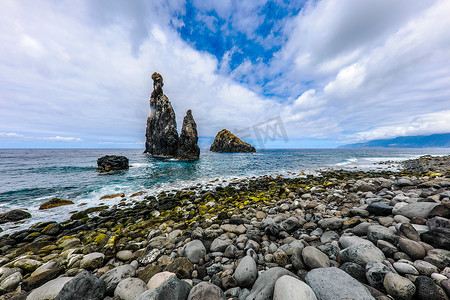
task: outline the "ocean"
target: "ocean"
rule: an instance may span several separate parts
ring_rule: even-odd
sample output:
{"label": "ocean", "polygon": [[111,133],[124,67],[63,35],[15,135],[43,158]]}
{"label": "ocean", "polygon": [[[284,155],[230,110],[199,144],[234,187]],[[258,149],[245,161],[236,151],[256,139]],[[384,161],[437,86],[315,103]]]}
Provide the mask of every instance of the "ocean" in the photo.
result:
{"label": "ocean", "polygon": [[[119,202],[121,197],[99,201],[100,196],[124,192],[127,196],[138,191],[147,191],[147,195],[155,195],[164,190],[179,189],[195,185],[200,185],[206,188],[216,185],[225,185],[232,180],[264,175],[292,176],[301,173],[311,173],[324,168],[373,170],[387,168],[395,168],[395,164],[378,164],[382,161],[399,161],[427,154],[436,155],[450,155],[450,149],[437,149],[264,149],[252,154],[244,153],[214,153],[202,149],[199,161],[189,162],[155,158],[143,153],[141,149],[0,149],[0,213],[15,209],[26,209],[32,214],[32,218],[17,224],[9,223],[1,225],[4,234],[17,230],[27,228],[34,223],[52,220],[59,221],[67,220],[73,212],[104,204],[112,206]],[[102,174],[96,171],[96,162],[99,157],[112,154],[128,156],[131,166],[129,170],[108,174]],[[55,197],[71,200],[76,204],[46,210],[39,210],[39,205]],[[137,201],[142,200],[144,196],[132,198]]]}

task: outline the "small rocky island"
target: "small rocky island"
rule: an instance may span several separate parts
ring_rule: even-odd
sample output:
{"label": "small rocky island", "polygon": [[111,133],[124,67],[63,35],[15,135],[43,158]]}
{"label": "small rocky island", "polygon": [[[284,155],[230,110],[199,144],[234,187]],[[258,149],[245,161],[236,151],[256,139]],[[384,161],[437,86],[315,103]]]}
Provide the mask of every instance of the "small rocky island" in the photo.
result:
{"label": "small rocky island", "polygon": [[213,143],[210,148],[210,151],[215,152],[226,152],[230,153],[245,152],[256,152],[256,149],[248,143],[244,142],[236,136],[226,129],[222,129],[216,136]]}
{"label": "small rocky island", "polygon": [[107,155],[102,157],[97,160],[97,168],[101,173],[118,171],[121,170],[125,170],[129,169],[129,162],[128,158],[124,156],[111,155]]}
{"label": "small rocky island", "polygon": [[180,138],[178,135],[175,113],[171,104],[168,98],[163,92],[163,79],[160,74],[155,72],[152,75],[154,89],[151,95],[150,102],[150,106],[151,112],[150,116],[147,120],[145,149],[144,153],[148,153],[154,156],[167,157],[175,157],[181,159],[186,159],[190,160],[199,158],[200,150],[197,144],[198,141],[197,126],[192,115],[191,110],[188,110],[184,119]]}

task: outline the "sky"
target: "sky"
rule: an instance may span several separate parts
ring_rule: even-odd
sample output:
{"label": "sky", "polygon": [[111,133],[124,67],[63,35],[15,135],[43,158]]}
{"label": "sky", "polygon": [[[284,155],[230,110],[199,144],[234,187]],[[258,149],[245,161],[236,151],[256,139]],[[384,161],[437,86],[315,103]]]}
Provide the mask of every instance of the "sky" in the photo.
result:
{"label": "sky", "polygon": [[411,135],[450,133],[450,0],[322,0],[318,1],[252,0],[245,1],[223,0],[154,0],[150,1],[88,0],[53,1],[29,0],[1,0],[0,5],[0,148],[144,148],[146,119],[150,114],[149,99],[152,88],[151,74],[156,71],[164,77],[164,92],[171,101],[176,113],[179,132],[186,110],[191,109],[198,127],[200,147],[208,148],[218,130],[226,128],[260,148],[332,148],[349,143]]}

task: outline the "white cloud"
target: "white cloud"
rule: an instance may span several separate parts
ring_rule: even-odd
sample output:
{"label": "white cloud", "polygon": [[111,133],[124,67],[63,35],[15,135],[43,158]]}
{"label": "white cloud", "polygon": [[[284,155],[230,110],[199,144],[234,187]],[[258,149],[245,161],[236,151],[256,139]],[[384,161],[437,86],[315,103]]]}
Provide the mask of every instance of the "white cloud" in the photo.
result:
{"label": "white cloud", "polygon": [[[283,30],[286,42],[268,65],[246,61],[229,75],[228,60],[238,48],[229,49],[221,63],[211,54],[196,50],[182,39],[169,22],[179,26],[182,22],[177,16],[185,12],[182,0],[170,1],[130,2],[97,1],[61,2],[32,1],[26,2],[5,1],[0,4],[0,117],[1,138],[19,131],[27,137],[48,137],[47,141],[79,141],[95,140],[101,143],[142,143],[149,109],[148,100],[152,87],[150,76],[155,70],[164,76],[164,91],[173,103],[179,126],[187,109],[192,109],[201,137],[212,137],[222,128],[240,129],[281,115],[290,138],[324,138],[348,141],[385,137],[390,134],[419,134],[450,131],[447,123],[450,89],[450,36],[449,1],[332,0],[312,1],[292,20],[288,20]],[[267,1],[195,1],[196,5],[206,13],[214,9],[220,17],[226,19],[251,39],[261,39],[254,30],[264,20],[256,13]],[[285,99],[258,94],[262,89],[256,85],[249,87],[232,79],[245,77],[255,84],[261,85],[261,78],[267,79],[268,94],[287,95]],[[214,19],[208,19],[209,26],[215,26]]]}
{"label": "white cloud", "polygon": [[0,132],[0,137],[14,137],[12,138],[19,137],[23,137],[23,135],[17,133],[9,132]]}
{"label": "white cloud", "polygon": [[77,142],[81,142],[84,141],[80,138],[72,137],[66,137],[57,136],[53,137],[45,137],[39,138],[45,140],[58,141],[69,142],[73,141]]}

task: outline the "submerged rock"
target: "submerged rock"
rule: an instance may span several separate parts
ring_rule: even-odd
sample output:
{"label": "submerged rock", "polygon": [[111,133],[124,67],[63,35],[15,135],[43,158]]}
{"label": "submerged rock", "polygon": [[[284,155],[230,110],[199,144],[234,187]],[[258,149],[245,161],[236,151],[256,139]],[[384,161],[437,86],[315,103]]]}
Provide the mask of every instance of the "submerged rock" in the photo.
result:
{"label": "submerged rock", "polygon": [[150,116],[147,120],[146,137],[145,149],[144,153],[148,153],[157,156],[168,156],[170,157],[177,156],[178,150],[178,137],[175,113],[169,100],[166,95],[163,94],[163,79],[161,75],[155,72],[152,75],[154,89],[151,95],[150,102],[150,106],[151,112]]}
{"label": "submerged rock", "polygon": [[256,152],[255,148],[249,144],[244,142],[237,137],[229,131],[223,128],[216,136],[213,143],[210,148],[210,151],[215,152]]}
{"label": "submerged rock", "polygon": [[198,144],[198,139],[197,126],[192,114],[191,110],[188,110],[184,118],[181,132],[179,140],[178,158],[183,159],[189,160],[198,159],[200,154],[200,150]]}
{"label": "submerged rock", "polygon": [[129,160],[125,156],[107,155],[98,159],[97,162],[98,170],[103,173],[104,172],[110,172],[114,171],[125,170],[129,168]]}

